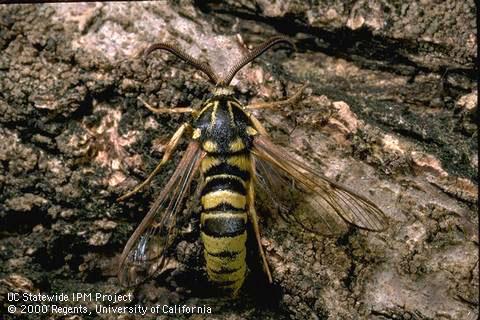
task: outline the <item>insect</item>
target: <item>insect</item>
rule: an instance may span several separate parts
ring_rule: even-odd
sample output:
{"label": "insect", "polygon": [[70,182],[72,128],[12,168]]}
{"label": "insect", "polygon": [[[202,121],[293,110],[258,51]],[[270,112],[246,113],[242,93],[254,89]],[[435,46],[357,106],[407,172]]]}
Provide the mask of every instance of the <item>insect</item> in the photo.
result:
{"label": "insect", "polygon": [[[344,186],[330,180],[297,159],[286,150],[272,143],[266,130],[250,111],[256,109],[270,109],[295,102],[301,94],[303,87],[292,97],[282,101],[260,103],[244,106],[234,96],[230,83],[240,69],[273,46],[281,43],[294,46],[290,40],[282,37],[273,37],[253,49],[238,61],[223,78],[219,78],[208,63],[199,61],[174,45],[166,43],[153,44],[145,52],[145,56],[156,50],[168,51],[204,73],[214,85],[211,98],[207,100],[198,108],[155,108],[144,102],[147,108],[156,113],[191,113],[193,120],[180,126],[166,146],[163,158],[147,179],[130,192],[118,199],[123,200],[145,187],[170,159],[180,140],[187,132],[190,136],[190,141],[176,169],[142,221],[126,244],[121,257],[119,275],[123,282],[134,283],[156,274],[166,263],[168,249],[174,242],[179,226],[189,220],[192,212],[185,204],[193,180],[199,178],[198,188],[201,205],[200,227],[208,278],[214,286],[227,295],[236,296],[243,284],[247,273],[246,254],[247,224],[251,224],[266,275],[271,283],[272,278],[260,239],[259,223],[255,207],[255,193],[258,188],[266,190],[281,216],[287,221],[312,232],[330,234],[341,232],[349,225],[373,231],[384,230],[386,223],[385,215],[375,204]],[[302,203],[294,209],[291,204]]]}

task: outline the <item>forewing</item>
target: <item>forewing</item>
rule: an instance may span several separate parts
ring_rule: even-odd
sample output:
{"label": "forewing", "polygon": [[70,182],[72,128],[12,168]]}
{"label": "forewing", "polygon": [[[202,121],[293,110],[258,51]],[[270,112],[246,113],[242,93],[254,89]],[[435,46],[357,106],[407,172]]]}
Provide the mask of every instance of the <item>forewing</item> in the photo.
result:
{"label": "forewing", "polygon": [[137,284],[154,275],[164,267],[167,261],[166,252],[175,239],[178,224],[185,222],[189,218],[189,214],[181,214],[184,208],[185,199],[190,193],[190,185],[198,170],[201,159],[204,155],[197,142],[191,142],[187,148],[181,160],[169,181],[159,195],[142,221],[127,242],[120,259],[120,263],[118,275],[121,283],[128,286]]}
{"label": "forewing", "polygon": [[270,199],[276,206],[282,217],[289,222],[295,223],[303,228],[316,233],[327,234],[337,234],[343,232],[349,224],[366,230],[379,231],[385,229],[387,222],[385,214],[371,201],[346,187],[332,181],[296,159],[286,150],[274,144],[264,135],[259,135],[254,138],[253,148],[256,164],[258,186],[266,191]]}

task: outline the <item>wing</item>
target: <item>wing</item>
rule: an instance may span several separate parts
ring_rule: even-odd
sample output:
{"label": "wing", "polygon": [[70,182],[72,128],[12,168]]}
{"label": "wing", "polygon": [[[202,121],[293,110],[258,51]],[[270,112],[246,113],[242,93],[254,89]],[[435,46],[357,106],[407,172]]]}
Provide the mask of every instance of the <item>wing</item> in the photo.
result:
{"label": "wing", "polygon": [[303,228],[315,233],[328,234],[337,234],[345,231],[349,224],[366,230],[379,231],[385,229],[387,222],[385,214],[372,202],[366,198],[357,194],[348,188],[332,181],[296,159],[286,150],[274,144],[264,135],[259,135],[254,137],[253,148],[253,153],[255,157],[257,172],[257,185],[266,191],[271,202],[275,204],[280,214],[286,221],[295,223]]}
{"label": "wing", "polygon": [[188,146],[179,164],[168,182],[142,221],[127,242],[120,259],[120,264],[118,274],[121,283],[128,286],[137,284],[154,275],[164,267],[167,261],[166,257],[166,253],[169,247],[173,243],[178,224],[185,222],[189,218],[188,214],[180,214],[183,210],[186,196],[190,194],[190,185],[198,170],[200,162],[204,155],[197,142],[191,142]]}

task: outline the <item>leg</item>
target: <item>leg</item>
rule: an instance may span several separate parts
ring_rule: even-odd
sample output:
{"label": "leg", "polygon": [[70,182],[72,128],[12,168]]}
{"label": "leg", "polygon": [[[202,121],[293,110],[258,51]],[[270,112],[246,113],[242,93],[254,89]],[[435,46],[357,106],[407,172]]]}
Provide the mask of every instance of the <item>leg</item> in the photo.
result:
{"label": "leg", "polygon": [[149,175],[146,180],[139,184],[131,191],[123,195],[116,200],[118,201],[122,201],[136,193],[145,186],[150,183],[153,178],[168,161],[169,161],[172,154],[186,129],[191,126],[187,123],[183,123],[180,127],[174,134],[165,148],[165,152],[162,159],[155,169]]}
{"label": "leg", "polygon": [[268,102],[264,102],[247,105],[245,108],[249,110],[260,109],[266,109],[270,108],[279,107],[292,104],[298,100],[300,98],[303,91],[306,88],[307,84],[305,84],[291,97],[284,100]]}
{"label": "leg", "polygon": [[144,104],[146,108],[155,113],[189,113],[193,112],[193,108],[184,107],[180,108],[164,108],[166,107],[155,108],[150,105],[145,101],[142,98],[138,97],[139,100]]}
{"label": "leg", "polygon": [[[269,135],[265,128],[261,123],[253,114],[249,113],[247,113],[249,117],[253,124],[255,130],[261,135],[267,136],[268,137]],[[291,135],[295,130],[297,126],[296,121],[296,119],[294,119],[295,123],[295,125],[294,129],[289,132],[290,137]]]}
{"label": "leg", "polygon": [[254,127],[260,135],[269,136],[268,133],[265,128],[257,118],[251,114],[249,114],[250,119],[252,122],[254,126]]}
{"label": "leg", "polygon": [[272,278],[271,274],[261,242],[260,232],[258,222],[256,211],[254,205],[254,193],[253,182],[251,182],[248,194],[249,212],[250,220],[252,223],[259,250],[264,268],[264,270],[267,276],[269,283],[272,283]]}

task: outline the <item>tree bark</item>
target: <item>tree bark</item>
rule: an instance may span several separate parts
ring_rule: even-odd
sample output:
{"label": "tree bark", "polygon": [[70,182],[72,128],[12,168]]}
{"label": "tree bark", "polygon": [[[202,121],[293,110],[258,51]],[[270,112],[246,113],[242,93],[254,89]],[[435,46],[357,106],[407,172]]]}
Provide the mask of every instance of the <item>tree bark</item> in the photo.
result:
{"label": "tree bark", "polygon": [[[478,231],[477,200],[478,188],[476,55],[477,51],[474,1],[354,1],[276,1],[197,1],[122,3],[90,3],[0,6],[0,312],[8,318],[61,319],[63,314],[9,314],[9,304],[7,292],[57,294],[92,293],[94,298],[55,303],[64,306],[84,305],[91,314],[78,313],[81,319],[126,319],[129,314],[99,313],[94,306],[110,304],[95,298],[95,294],[133,294],[132,303],[110,303],[114,306],[194,305],[211,307],[212,314],[196,314],[194,318],[265,319],[476,319],[478,314]],[[249,279],[238,301],[211,298],[203,292],[204,279],[202,247],[198,236],[198,217],[191,220],[193,231],[182,230],[166,272],[149,282],[129,290],[120,286],[115,275],[121,250],[170,175],[186,143],[182,143],[173,160],[144,192],[120,204],[114,200],[144,179],[161,158],[167,141],[180,124],[191,119],[186,115],[155,115],[142,105],[138,97],[155,106],[198,108],[211,89],[204,75],[167,53],[153,53],[146,59],[137,57],[148,45],[161,41],[174,42],[193,56],[210,62],[215,71],[222,74],[253,46],[274,35],[288,36],[296,45],[296,53],[278,46],[242,69],[232,82],[241,103],[279,100],[292,95],[302,84],[309,84],[301,100],[293,107],[255,112],[276,143],[290,150],[323,174],[370,198],[389,216],[389,229],[378,233],[352,229],[338,237],[324,237],[295,229],[275,217],[260,203],[262,238],[274,279],[273,286],[267,286],[253,248]],[[176,317],[187,318],[190,314],[176,313]],[[131,318],[146,318],[136,313]]]}

